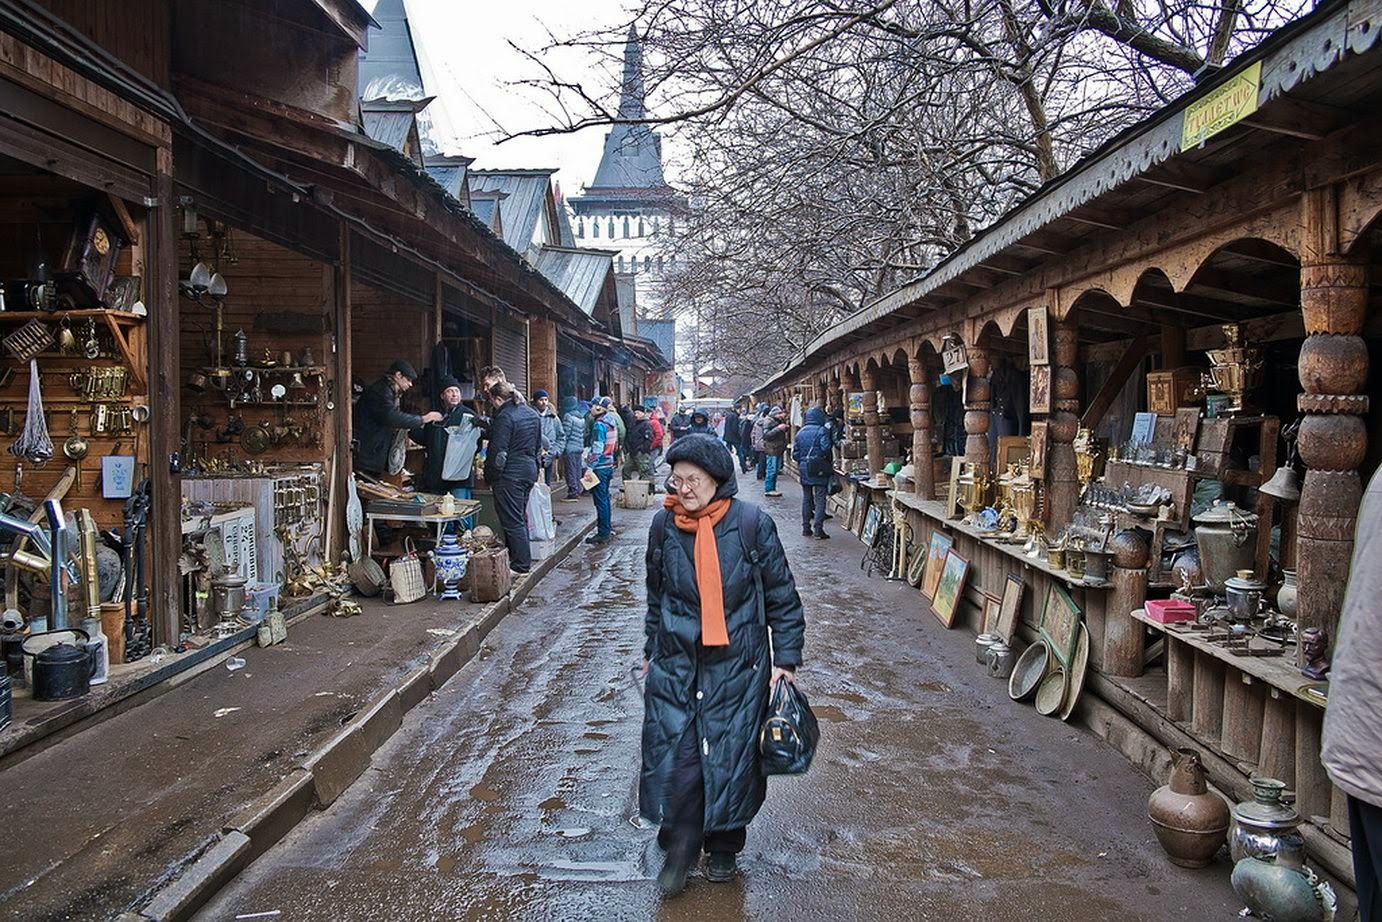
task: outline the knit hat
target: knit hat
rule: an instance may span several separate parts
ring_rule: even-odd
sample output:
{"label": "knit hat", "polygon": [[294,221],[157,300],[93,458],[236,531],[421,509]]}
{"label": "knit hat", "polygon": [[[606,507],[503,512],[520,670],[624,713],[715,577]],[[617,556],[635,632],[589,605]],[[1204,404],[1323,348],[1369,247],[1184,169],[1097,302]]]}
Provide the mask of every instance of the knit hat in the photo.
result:
{"label": "knit hat", "polygon": [[784,409],[780,406],[773,406],[769,412],[769,416],[776,417],[784,415]]}
{"label": "knit hat", "polygon": [[603,396],[598,399],[599,404],[607,409],[613,406],[612,399],[608,396]]}
{"label": "knit hat", "polygon": [[544,389],[536,389],[533,394],[533,400],[535,401],[542,398],[549,398],[550,396],[549,392]]}
{"label": "knit hat", "polygon": [[582,414],[588,414],[592,407],[591,401],[581,400],[578,405],[579,409]]}
{"label": "knit hat", "polygon": [[703,469],[722,486],[729,484],[737,485],[735,474],[735,463],[723,441],[709,434],[701,433],[690,433],[676,440],[664,458],[670,467],[680,461],[687,461]]}
{"label": "knit hat", "polygon": [[454,387],[459,389],[460,385],[457,379],[453,376],[443,374],[438,381],[438,391],[443,391],[449,388]]}
{"label": "knit hat", "polygon": [[564,414],[574,411],[578,406],[575,396],[567,394],[560,398],[560,411]]}
{"label": "knit hat", "polygon": [[410,363],[402,359],[398,359],[392,363],[389,369],[389,373],[398,372],[411,381],[416,381],[418,377],[418,373]]}

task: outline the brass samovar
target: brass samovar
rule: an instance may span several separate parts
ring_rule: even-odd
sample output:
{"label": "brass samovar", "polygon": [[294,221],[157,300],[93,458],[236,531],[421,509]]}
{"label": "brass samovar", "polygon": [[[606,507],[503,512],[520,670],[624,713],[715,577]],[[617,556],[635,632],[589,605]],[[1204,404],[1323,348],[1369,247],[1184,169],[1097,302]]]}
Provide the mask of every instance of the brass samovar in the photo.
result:
{"label": "brass samovar", "polygon": [[1212,370],[1202,373],[1202,388],[1216,391],[1229,396],[1229,404],[1221,410],[1226,415],[1241,413],[1246,409],[1246,395],[1261,384],[1263,372],[1263,361],[1261,349],[1245,345],[1241,327],[1237,324],[1224,324],[1221,328],[1227,343],[1224,348],[1207,351]]}

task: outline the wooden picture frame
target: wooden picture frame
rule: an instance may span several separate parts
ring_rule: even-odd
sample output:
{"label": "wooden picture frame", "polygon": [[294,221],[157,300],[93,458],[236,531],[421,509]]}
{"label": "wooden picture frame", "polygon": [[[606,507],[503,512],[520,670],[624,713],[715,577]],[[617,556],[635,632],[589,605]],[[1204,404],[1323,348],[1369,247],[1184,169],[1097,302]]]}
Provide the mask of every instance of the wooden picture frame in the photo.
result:
{"label": "wooden picture frame", "polygon": [[926,554],[926,561],[921,582],[922,594],[929,599],[933,598],[939,582],[945,559],[953,545],[953,539],[947,534],[939,529],[935,529],[932,533]]}
{"label": "wooden picture frame", "polygon": [[1029,412],[1033,414],[1047,414],[1051,412],[1051,365],[1033,365],[1030,370],[1029,385]]}
{"label": "wooden picture frame", "polygon": [[878,541],[882,519],[882,512],[879,506],[872,503],[865,512],[864,521],[861,532],[861,538],[868,547],[873,548]]}
{"label": "wooden picture frame", "polygon": [[1001,599],[996,632],[1008,643],[1012,642],[1020,613],[1021,602],[1025,589],[1025,584],[1019,574],[1007,574]]}
{"label": "wooden picture frame", "polygon": [[983,591],[981,633],[997,634],[1002,599]]}
{"label": "wooden picture frame", "polygon": [[1037,480],[1045,477],[1045,464],[1048,442],[1048,422],[1044,420],[1032,421],[1030,440],[1030,462],[1029,467],[1030,475]]}
{"label": "wooden picture frame", "polygon": [[952,548],[947,554],[931,604],[932,612],[947,629],[954,624],[960,598],[968,575],[969,561],[956,553]]}
{"label": "wooden picture frame", "polygon": [[1049,345],[1048,312],[1045,304],[1027,309],[1028,359],[1031,366],[1040,366],[1049,365]]}
{"label": "wooden picture frame", "polygon": [[1053,581],[1048,586],[1038,633],[1049,643],[1053,654],[1061,665],[1068,668],[1074,659],[1082,613],[1069,594],[1057,583]]}
{"label": "wooden picture frame", "polygon": [[852,495],[848,525],[848,530],[858,535],[860,533],[868,503],[868,498],[865,490],[856,485]]}
{"label": "wooden picture frame", "polygon": [[1193,452],[1199,427],[1200,411],[1198,407],[1179,407],[1175,413],[1171,447],[1184,450],[1188,453]]}
{"label": "wooden picture frame", "polygon": [[1029,438],[1024,436],[999,436],[998,441],[997,455],[1000,472],[1007,469],[1013,463],[1023,464],[1029,456],[1031,451]]}
{"label": "wooden picture frame", "polygon": [[947,519],[954,519],[959,518],[963,515],[963,511],[959,504],[959,493],[958,486],[963,464],[963,459],[960,455],[952,458],[951,470],[947,490],[945,515]]}

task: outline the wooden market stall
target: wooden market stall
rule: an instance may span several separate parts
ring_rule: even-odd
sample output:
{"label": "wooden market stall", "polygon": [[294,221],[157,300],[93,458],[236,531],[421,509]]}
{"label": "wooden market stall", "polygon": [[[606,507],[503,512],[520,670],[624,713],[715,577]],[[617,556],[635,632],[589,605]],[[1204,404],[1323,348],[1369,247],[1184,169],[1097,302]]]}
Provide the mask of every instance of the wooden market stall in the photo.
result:
{"label": "wooden market stall", "polygon": [[[923,574],[934,534],[963,562],[919,601],[932,612],[942,591],[942,621],[991,631],[1010,580],[1021,586],[1009,639],[1050,643],[1052,606],[1087,646],[1088,722],[1145,764],[1145,739],[1167,750],[1190,745],[1204,753],[1213,783],[1235,800],[1249,796],[1248,777],[1265,773],[1286,782],[1303,817],[1313,864],[1347,890],[1353,884],[1343,803],[1318,760],[1327,689],[1308,668],[1336,633],[1362,485],[1382,459],[1382,419],[1369,398],[1369,369],[1382,341],[1377,310],[1382,206],[1382,53],[1367,3],[1327,3],[1171,106],[1106,144],[918,279],[835,325],[755,393],[759,400],[780,401],[802,384],[856,409],[840,470],[851,478],[838,519],[869,538],[892,527]],[[880,476],[893,432],[883,411],[898,399],[887,372],[906,367],[913,478],[901,491]],[[960,385],[964,467],[934,464],[945,446],[942,375]],[[1199,119],[1232,84],[1256,89],[1255,106],[1206,134]],[[1201,627],[1161,623],[1148,612],[1173,596],[1189,602]],[[1251,619],[1228,615],[1226,603],[1244,588],[1261,606]],[[995,433],[997,417],[1016,399],[1025,404]],[[1002,436],[1021,463],[1013,478]],[[1247,582],[1225,587],[1239,569]]]}

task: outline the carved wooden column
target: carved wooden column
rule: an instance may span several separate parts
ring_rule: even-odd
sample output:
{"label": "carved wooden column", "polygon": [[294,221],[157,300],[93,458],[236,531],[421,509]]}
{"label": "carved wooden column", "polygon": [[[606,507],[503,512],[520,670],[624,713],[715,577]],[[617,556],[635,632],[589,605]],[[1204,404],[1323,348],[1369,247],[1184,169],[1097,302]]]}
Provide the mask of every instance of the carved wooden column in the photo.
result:
{"label": "carved wooden column", "polygon": [[1052,345],[1052,413],[1049,420],[1046,477],[1048,489],[1049,528],[1054,531],[1070,523],[1078,498],[1078,480],[1073,442],[1079,427],[1079,378],[1075,368],[1078,358],[1078,346],[1075,320],[1073,316],[1051,323]]}
{"label": "carved wooden column", "polygon": [[1105,608],[1105,627],[1101,671],[1113,676],[1136,677],[1143,675],[1145,665],[1145,631],[1143,625],[1132,617],[1131,612],[1142,607],[1146,600],[1147,568],[1150,556],[1150,543],[1139,532],[1129,529],[1118,532],[1112,541],[1113,563],[1111,576],[1112,588],[1107,597]]}
{"label": "carved wooden column", "polygon": [[867,458],[870,477],[875,478],[883,468],[881,421],[878,406],[877,373],[866,365],[861,372],[861,381],[863,394],[867,447]]}
{"label": "carved wooden column", "polygon": [[910,386],[909,396],[910,406],[910,419],[913,430],[912,441],[912,460],[914,472],[914,492],[923,498],[930,499],[934,496],[934,467],[931,448],[932,430],[931,397],[929,374],[925,362],[917,356],[910,356],[908,362]]}
{"label": "carved wooden column", "polygon": [[965,462],[976,466],[977,470],[987,472],[990,468],[990,448],[987,435],[991,422],[990,416],[992,403],[991,397],[990,364],[987,350],[977,345],[968,348],[967,355],[969,364],[964,389],[966,411],[964,421],[966,438]]}
{"label": "carved wooden column", "polygon": [[1367,260],[1327,255],[1303,260],[1301,300],[1307,337],[1299,355],[1298,374],[1304,393],[1298,396],[1298,408],[1303,414],[1298,440],[1299,457],[1307,469],[1302,489],[1297,522],[1298,627],[1326,629],[1333,644],[1349,572],[1357,513],[1363,496],[1359,467],[1366,455],[1367,433],[1363,417],[1370,405],[1365,391],[1369,367],[1368,349],[1360,335],[1368,303]]}

